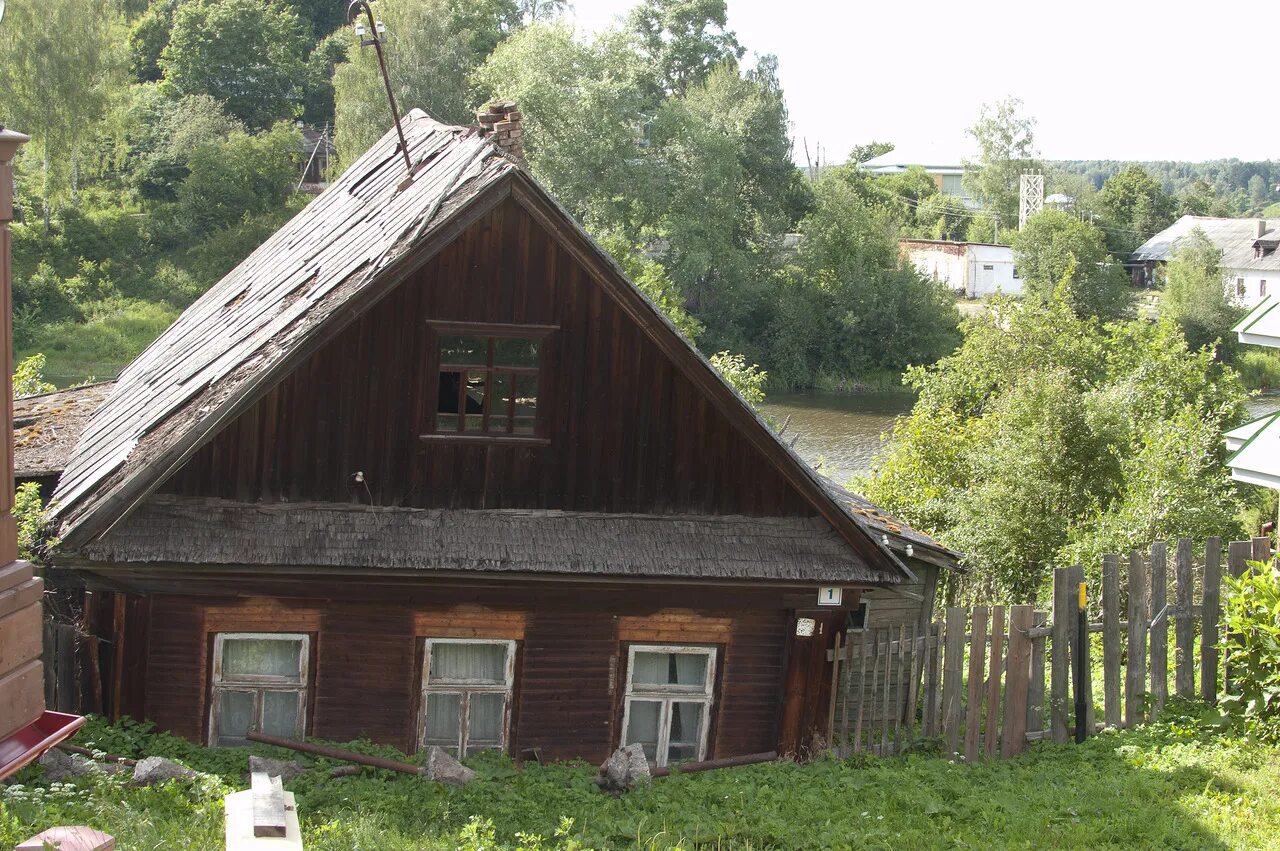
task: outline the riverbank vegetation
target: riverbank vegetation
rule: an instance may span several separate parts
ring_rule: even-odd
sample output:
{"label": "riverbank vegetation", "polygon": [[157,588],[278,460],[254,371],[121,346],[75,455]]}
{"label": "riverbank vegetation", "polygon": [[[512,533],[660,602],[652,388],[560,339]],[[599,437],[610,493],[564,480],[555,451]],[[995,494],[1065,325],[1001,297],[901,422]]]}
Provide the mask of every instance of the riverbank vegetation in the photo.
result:
{"label": "riverbank vegetation", "polygon": [[[504,759],[483,756],[470,760],[481,776],[466,788],[450,789],[419,778],[368,769],[359,777],[330,778],[332,763],[318,759],[304,775],[285,784],[296,794],[307,849],[489,849],[674,848],[1025,847],[1030,843],[1052,847],[1151,849],[1166,848],[1271,848],[1280,832],[1280,804],[1271,792],[1280,781],[1280,749],[1228,735],[1188,705],[1182,716],[1172,704],[1160,725],[1100,734],[1080,746],[1039,744],[1019,758],[966,765],[924,751],[898,758],[821,759],[806,766],[788,762],[661,779],[614,799],[600,792],[591,781],[595,769],[580,763],[516,766]],[[138,789],[99,774],[49,785],[35,768],[25,770],[0,796],[0,843],[7,847],[51,823],[90,823],[113,834],[123,848],[202,849],[219,846],[223,827],[221,797],[244,786],[245,749],[210,750],[130,724],[112,727],[93,719],[78,739],[96,749],[129,756],[166,755],[212,775],[206,779]],[[359,748],[403,759],[389,749],[364,744]],[[293,759],[297,754],[256,748],[252,751]]]}

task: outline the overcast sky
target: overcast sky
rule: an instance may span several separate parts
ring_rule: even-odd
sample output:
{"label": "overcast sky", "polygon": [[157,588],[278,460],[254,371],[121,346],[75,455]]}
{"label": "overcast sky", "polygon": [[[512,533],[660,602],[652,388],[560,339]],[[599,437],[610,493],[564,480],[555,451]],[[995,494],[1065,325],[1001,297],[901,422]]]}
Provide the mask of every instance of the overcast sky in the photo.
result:
{"label": "overcast sky", "polygon": [[[729,24],[749,53],[776,53],[794,130],[798,161],[803,161],[801,138],[823,145],[831,162],[843,161],[853,145],[873,140],[894,142],[902,152],[925,150],[957,160],[973,152],[963,130],[974,122],[980,104],[1010,95],[1023,99],[1025,112],[1038,120],[1036,140],[1042,156],[1049,159],[1201,160],[1234,157],[1245,160],[1280,159],[1280,114],[1276,60],[1280,7],[1263,0],[1217,0],[1189,3],[1184,0],[1089,0],[962,3],[925,0],[880,3],[728,0]],[[573,15],[581,32],[602,29],[634,5],[633,0],[576,0]]]}

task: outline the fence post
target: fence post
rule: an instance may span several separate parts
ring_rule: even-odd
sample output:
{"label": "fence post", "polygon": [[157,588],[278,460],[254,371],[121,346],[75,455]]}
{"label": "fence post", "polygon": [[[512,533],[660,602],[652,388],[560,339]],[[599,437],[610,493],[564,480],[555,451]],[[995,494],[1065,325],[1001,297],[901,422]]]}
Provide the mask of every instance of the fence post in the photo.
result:
{"label": "fence post", "polygon": [[826,736],[828,748],[835,749],[836,711],[841,682],[840,678],[841,668],[842,633],[837,631],[834,637],[834,643],[832,651],[832,669],[827,732]]}
{"label": "fence post", "polygon": [[1157,721],[1167,699],[1168,691],[1168,641],[1167,544],[1163,540],[1152,544],[1151,565],[1151,578],[1149,599],[1150,647],[1150,674],[1152,699],[1151,718],[1152,722]]}
{"label": "fence post", "polygon": [[1175,592],[1176,609],[1175,632],[1175,691],[1179,698],[1194,698],[1194,626],[1192,610],[1193,588],[1192,541],[1186,538],[1180,538],[1177,546],[1175,568],[1176,587]]}
{"label": "fence post", "polygon": [[866,703],[866,673],[867,667],[866,663],[868,652],[868,630],[864,624],[864,629],[859,632],[859,651],[860,655],[859,668],[858,701],[853,744],[853,751],[857,753],[862,751],[864,710]]}
{"label": "fence post", "polygon": [[972,611],[971,641],[969,655],[967,692],[965,742],[965,761],[970,762],[976,761],[979,755],[979,735],[982,718],[982,708],[984,663],[986,659],[986,646],[988,609],[984,606],[975,606]]}
{"label": "fence post", "polygon": [[949,756],[958,754],[960,745],[961,693],[963,674],[964,640],[966,623],[966,612],[962,607],[947,608],[945,628],[945,650],[943,668],[942,713],[944,734]]}
{"label": "fence post", "polygon": [[1206,543],[1205,559],[1203,577],[1201,645],[1201,695],[1203,700],[1210,705],[1216,704],[1217,690],[1219,628],[1221,579],[1221,557],[1222,543],[1220,538],[1211,536]]}
{"label": "fence post", "polygon": [[941,646],[941,625],[935,622],[929,624],[925,639],[925,664],[926,664],[922,735],[927,738],[939,735],[940,696],[941,692],[940,685],[941,668],[940,664]]}
{"label": "fence post", "polygon": [[1128,658],[1127,662],[1124,724],[1129,728],[1143,722],[1143,699],[1145,690],[1146,648],[1147,627],[1145,617],[1146,598],[1145,577],[1141,554],[1136,550],[1131,550],[1128,577]]}
{"label": "fence post", "polygon": [[894,660],[892,627],[884,628],[885,660],[881,722],[880,747],[880,755],[884,756],[888,754],[889,736],[889,731],[891,723],[891,686]]}
{"label": "fence post", "polygon": [[[1247,568],[1247,562],[1252,556],[1251,550],[1254,545],[1248,541],[1230,542],[1228,553],[1228,573],[1233,578],[1239,578]],[[1233,689],[1230,655],[1229,651],[1223,655],[1225,661],[1224,674],[1224,682],[1223,691],[1230,693]]]}
{"label": "fence post", "polygon": [[1122,717],[1120,659],[1121,653],[1120,640],[1119,557],[1118,553],[1103,555],[1102,582],[1104,691],[1104,722],[1109,727],[1120,727]]}
{"label": "fence post", "polygon": [[1005,627],[1005,607],[996,605],[992,610],[992,618],[990,634],[990,654],[984,747],[986,756],[994,759],[998,749],[999,725],[998,721],[1000,705],[1003,661],[1003,642]]}
{"label": "fence post", "polygon": [[1264,536],[1262,537],[1256,537],[1251,539],[1251,559],[1255,561],[1264,562],[1270,561],[1271,556],[1270,539]]}
{"label": "fence post", "polygon": [[1069,568],[1056,568],[1053,572],[1053,605],[1052,624],[1050,716],[1052,741],[1065,744],[1068,740],[1068,699],[1069,685],[1071,595],[1069,591]]}
{"label": "fence post", "polygon": [[1028,634],[1033,622],[1033,608],[1027,605],[1014,605],[1010,610],[1008,642],[1008,657],[1005,686],[1001,756],[1007,758],[1022,752],[1026,746],[1026,740],[1032,647],[1032,641]]}
{"label": "fence post", "polygon": [[[1044,730],[1045,657],[1047,641],[1045,635],[1037,635],[1031,642],[1031,668],[1027,710],[1027,730],[1031,732],[1039,732]],[[1043,628],[1048,623],[1048,613],[1042,610],[1038,610],[1033,613],[1033,626],[1037,629]]]}

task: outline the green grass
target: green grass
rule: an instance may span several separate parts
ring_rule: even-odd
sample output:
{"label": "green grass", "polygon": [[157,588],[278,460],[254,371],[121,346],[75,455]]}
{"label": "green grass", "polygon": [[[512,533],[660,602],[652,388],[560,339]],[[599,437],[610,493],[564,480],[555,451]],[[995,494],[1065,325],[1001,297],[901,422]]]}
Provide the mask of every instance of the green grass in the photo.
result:
{"label": "green grass", "polygon": [[44,353],[47,359],[43,377],[60,387],[91,381],[112,379],[178,317],[179,309],[162,302],[149,302],[117,298],[93,305],[85,322],[65,320],[41,326],[32,333],[17,355],[18,360],[35,353]]}
{"label": "green grass", "polygon": [[[896,758],[755,766],[658,780],[617,800],[600,793],[591,782],[594,769],[581,763],[516,768],[502,758],[471,759],[481,778],[463,789],[447,789],[420,778],[370,770],[357,778],[329,778],[327,761],[288,785],[297,795],[308,850],[587,847],[697,848],[1280,848],[1280,748],[1224,737],[1210,727],[1185,720],[1096,736],[1083,746],[1040,744],[1014,760],[965,765],[922,753]],[[137,726],[111,727],[92,721],[78,739],[115,752],[164,754],[219,775],[219,780],[136,790],[108,778],[86,779],[48,788],[30,768],[0,796],[0,846],[5,847],[54,823],[87,823],[115,834],[122,848],[220,849],[223,793],[246,786],[240,777],[248,758],[244,751],[210,751],[170,737],[145,734]],[[551,838],[563,816],[573,821],[565,837]],[[548,837],[545,843],[518,839],[520,832]]]}

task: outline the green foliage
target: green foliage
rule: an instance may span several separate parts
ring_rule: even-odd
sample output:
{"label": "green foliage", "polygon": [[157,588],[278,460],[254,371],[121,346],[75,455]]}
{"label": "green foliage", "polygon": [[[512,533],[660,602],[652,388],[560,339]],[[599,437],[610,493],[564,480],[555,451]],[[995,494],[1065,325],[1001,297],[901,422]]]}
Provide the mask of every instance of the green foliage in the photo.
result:
{"label": "green foliage", "polygon": [[[591,781],[596,768],[580,763],[540,765],[529,761],[517,772],[509,760],[485,755],[469,760],[480,776],[465,788],[449,789],[416,777],[368,769],[358,777],[330,778],[333,761],[304,759],[311,770],[285,785],[296,794],[306,848],[327,851],[377,848],[392,851],[607,848],[682,849],[705,848],[1013,848],[1027,846],[1029,836],[1046,848],[1269,848],[1280,827],[1280,804],[1272,793],[1280,780],[1280,751],[1273,745],[1227,737],[1197,719],[1175,718],[1171,722],[1100,734],[1079,746],[1038,744],[1020,758],[964,764],[920,753],[900,758],[820,759],[805,766],[789,762],[662,778],[617,798],[602,794]],[[128,722],[112,727],[92,717],[75,741],[92,749],[131,756],[164,755],[215,775],[200,782],[131,788],[125,780],[91,776],[54,786],[29,767],[0,796],[0,846],[9,847],[51,824],[91,824],[114,835],[122,848],[206,849],[221,847],[223,827],[221,795],[245,786],[246,749],[207,750]],[[294,759],[293,752],[256,746],[248,752]],[[403,759],[391,749],[355,743],[354,748]]]}
{"label": "green foliage", "polygon": [[112,378],[173,322],[179,312],[167,304],[116,298],[87,306],[85,321],[62,320],[38,327],[23,340],[18,340],[20,356],[42,351],[48,358],[46,374],[56,382],[65,385],[91,378]]}
{"label": "green foliage", "polygon": [[146,10],[131,26],[128,37],[129,63],[131,75],[139,82],[158,82],[163,76],[160,64],[161,55],[170,38],[175,12],[182,0],[156,0],[147,6]]}
{"label": "green foliage", "polygon": [[1233,365],[1238,372],[1245,387],[1250,390],[1267,390],[1280,389],[1280,352],[1270,349],[1251,347],[1239,353],[1233,360]]}
{"label": "green foliage", "polygon": [[44,505],[41,496],[39,483],[31,481],[19,485],[15,494],[12,513],[16,521],[18,552],[20,558],[35,562],[43,562],[52,546],[56,544],[56,540],[53,536],[51,526],[44,514]]}
{"label": "green foliage", "polygon": [[1111,227],[1107,230],[1108,248],[1119,256],[1130,253],[1150,237],[1174,221],[1175,201],[1165,193],[1161,184],[1139,165],[1132,165],[1105,181],[1097,199],[1097,207]]}
{"label": "green foliage", "polygon": [[[942,193],[937,193],[924,199],[916,209],[917,234],[931,239],[948,240],[963,240],[973,215],[960,198]],[[989,235],[983,242],[991,239]]]}
{"label": "green foliage", "polygon": [[205,94],[224,104],[227,111],[253,129],[267,128],[277,121],[294,118],[300,96],[300,82],[306,79],[304,58],[309,46],[307,30],[292,8],[277,0],[191,0],[177,7],[169,40],[158,61],[163,74],[162,91],[171,96]]}
{"label": "green foliage", "polygon": [[978,160],[965,163],[964,185],[987,213],[999,216],[1000,227],[1008,228],[1018,223],[1019,185],[1021,174],[1040,169],[1035,159],[1034,127],[1035,119],[1021,114],[1022,100],[1008,97],[996,102],[982,105],[977,122],[966,131],[978,146]]}
{"label": "green foliage", "polygon": [[1232,353],[1236,348],[1233,327],[1246,312],[1227,294],[1225,274],[1220,265],[1222,253],[1208,238],[1200,228],[1194,228],[1179,245],[1166,268],[1166,289],[1160,304],[1160,315],[1179,325],[1193,350],[1212,345]]}
{"label": "green foliage", "polygon": [[1267,741],[1280,742],[1280,567],[1273,560],[1266,563],[1252,562],[1246,572],[1238,578],[1227,577],[1228,594],[1225,603],[1223,622],[1227,638],[1222,650],[1228,661],[1230,681],[1219,699],[1219,706],[1244,729]]}
{"label": "green foliage", "polygon": [[1104,326],[1080,316],[1058,299],[1041,306],[996,300],[989,315],[968,319],[964,345],[932,367],[909,370],[908,381],[920,394],[913,411],[895,426],[892,439],[862,488],[869,498],[964,553],[973,570],[966,593],[973,598],[1035,601],[1044,589],[1049,569],[1056,564],[1081,563],[1096,571],[1100,553],[1122,551],[1160,539],[1234,534],[1241,503],[1224,466],[1223,430],[1240,421],[1244,393],[1234,372],[1216,361],[1211,350],[1191,351],[1176,325],[1129,320]]}
{"label": "green foliage", "polygon": [[684,298],[661,264],[645,256],[638,247],[630,244],[623,236],[616,234],[601,234],[597,238],[601,245],[618,263],[629,278],[672,322],[691,342],[695,342],[704,329],[683,307]]}
{"label": "green foliage", "polygon": [[48,393],[52,392],[57,389],[54,385],[44,380],[44,371],[47,360],[44,354],[36,353],[21,360],[15,368],[12,380],[13,395],[15,399]]}
{"label": "green foliage", "polygon": [[232,132],[226,139],[207,142],[196,147],[190,153],[187,164],[190,173],[178,189],[178,206],[193,233],[198,233],[229,226],[249,214],[261,213],[281,207],[292,189],[298,173],[299,137],[296,129],[282,122],[268,132],[252,135],[242,132]]}
{"label": "green foliage", "polygon": [[1024,282],[1024,297],[1043,303],[1057,297],[1070,304],[1080,317],[1099,317],[1104,320],[1120,317],[1129,312],[1130,302],[1127,280],[1119,264],[1112,261],[1107,251],[1103,234],[1096,227],[1062,211],[1045,210],[1030,218],[1025,227],[1013,240],[1015,263]]}
{"label": "green foliage", "polygon": [[660,97],[667,94],[681,95],[704,80],[714,68],[728,62],[735,64],[745,52],[733,32],[727,29],[727,9],[725,0],[643,0],[631,11],[627,24],[628,30],[638,38],[642,56],[648,66],[653,95]]}
{"label": "green foliage", "polygon": [[743,355],[722,351],[711,356],[709,360],[711,364],[752,408],[758,409],[765,399],[764,389],[768,376],[756,363],[748,365]]}

